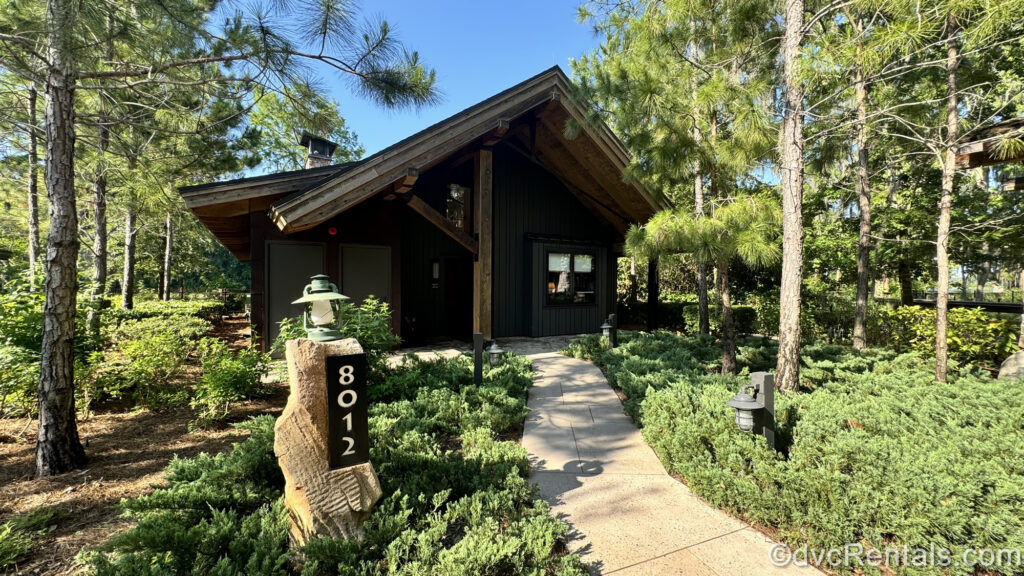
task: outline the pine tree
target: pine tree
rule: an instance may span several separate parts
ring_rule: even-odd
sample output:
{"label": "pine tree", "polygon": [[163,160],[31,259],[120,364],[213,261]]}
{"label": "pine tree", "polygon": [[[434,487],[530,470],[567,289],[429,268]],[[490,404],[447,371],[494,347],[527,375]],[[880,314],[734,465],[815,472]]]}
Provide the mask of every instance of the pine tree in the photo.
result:
{"label": "pine tree", "polygon": [[[5,62],[22,62],[35,55],[45,70],[46,182],[50,203],[50,229],[47,242],[44,320],[39,396],[40,412],[37,466],[38,475],[58,474],[81,465],[85,459],[75,425],[72,351],[77,290],[78,224],[74,181],[76,90],[142,90],[146,87],[178,87],[197,93],[226,82],[245,89],[259,83],[277,86],[300,82],[307,72],[302,62],[319,62],[353,80],[353,89],[386,107],[427,104],[435,101],[434,74],[423,67],[415,53],[403,53],[391,37],[386,23],[358,28],[351,2],[277,4],[271,12],[239,13],[226,19],[207,19],[202,7],[185,1],[157,2],[72,2],[68,0],[47,0],[45,17],[25,17],[36,7],[31,3],[8,3],[0,6],[0,53]],[[97,67],[111,13],[116,24],[114,33],[125,42],[113,61]],[[191,51],[175,50],[181,37],[192,39]],[[20,67],[13,70],[31,77],[34,71]]]}

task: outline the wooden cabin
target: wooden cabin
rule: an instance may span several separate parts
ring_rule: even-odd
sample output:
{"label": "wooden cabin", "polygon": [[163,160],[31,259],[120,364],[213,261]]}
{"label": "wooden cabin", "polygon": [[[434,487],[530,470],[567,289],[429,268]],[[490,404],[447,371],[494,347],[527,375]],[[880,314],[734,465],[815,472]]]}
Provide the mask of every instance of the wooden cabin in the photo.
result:
{"label": "wooden cabin", "polygon": [[585,111],[570,98],[571,83],[556,66],[358,162],[328,166],[331,144],[311,136],[302,139],[309,152],[308,169],[180,188],[185,204],[238,259],[251,263],[252,320],[265,348],[275,337],[280,319],[301,314],[301,308],[291,304],[312,275],[324,272],[356,303],[371,294],[391,304],[393,328],[407,345],[445,338],[465,339],[478,330],[488,337],[539,336],[595,332],[616,305],[616,265],[628,225],[645,221],[661,206],[642,185],[623,181],[622,172],[629,162],[627,151],[606,126],[583,126],[575,139],[564,135],[567,119],[582,121]]}

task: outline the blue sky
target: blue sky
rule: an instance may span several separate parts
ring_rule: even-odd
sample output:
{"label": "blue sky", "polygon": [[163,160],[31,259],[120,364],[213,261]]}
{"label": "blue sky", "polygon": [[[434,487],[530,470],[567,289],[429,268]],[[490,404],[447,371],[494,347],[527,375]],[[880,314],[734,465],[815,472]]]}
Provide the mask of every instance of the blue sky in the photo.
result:
{"label": "blue sky", "polygon": [[351,93],[346,82],[327,75],[323,81],[331,90],[350,129],[355,132],[369,155],[556,64],[570,75],[569,60],[591,51],[600,44],[589,25],[577,23],[576,13],[579,2],[575,0],[417,0],[363,0],[362,9],[363,16],[386,19],[397,37],[408,48],[418,51],[422,61],[437,71],[437,85],[444,97],[441,104],[417,110],[383,110]]}

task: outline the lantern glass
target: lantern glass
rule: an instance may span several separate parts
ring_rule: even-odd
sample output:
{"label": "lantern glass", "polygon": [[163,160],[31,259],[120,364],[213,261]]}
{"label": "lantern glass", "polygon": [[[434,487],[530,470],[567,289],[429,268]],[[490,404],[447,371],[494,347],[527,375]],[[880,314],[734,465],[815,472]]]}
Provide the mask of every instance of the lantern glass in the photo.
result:
{"label": "lantern glass", "polygon": [[294,301],[293,304],[302,304],[305,308],[303,316],[303,322],[309,339],[320,341],[329,341],[343,338],[340,332],[341,302],[349,298],[339,293],[336,285],[330,282],[326,275],[316,275],[311,278],[311,283],[304,288],[302,297]]}
{"label": "lantern glass", "polygon": [[335,315],[334,307],[338,305],[333,303],[338,301],[321,300],[312,302],[309,310],[310,322],[317,327],[321,327],[330,326],[334,323]]}
{"label": "lantern glass", "polygon": [[502,363],[503,359],[504,350],[499,347],[495,342],[492,346],[487,349],[490,367],[497,367]]}
{"label": "lantern glass", "polygon": [[752,432],[754,425],[754,418],[751,410],[741,409],[736,409],[735,421],[738,428],[745,432]]}

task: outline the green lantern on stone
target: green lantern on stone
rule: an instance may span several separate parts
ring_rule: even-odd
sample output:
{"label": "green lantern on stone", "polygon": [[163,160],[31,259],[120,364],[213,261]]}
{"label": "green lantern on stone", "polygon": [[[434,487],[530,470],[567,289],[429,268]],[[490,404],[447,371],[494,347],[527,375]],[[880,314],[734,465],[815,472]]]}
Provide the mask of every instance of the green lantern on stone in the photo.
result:
{"label": "green lantern on stone", "polygon": [[304,288],[302,297],[294,301],[293,304],[305,304],[303,322],[308,338],[315,341],[328,341],[341,339],[341,302],[349,297],[340,294],[336,285],[330,282],[328,276],[321,274],[312,276],[310,283]]}

